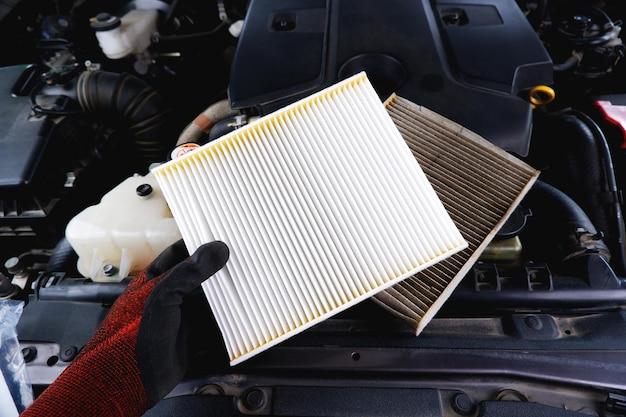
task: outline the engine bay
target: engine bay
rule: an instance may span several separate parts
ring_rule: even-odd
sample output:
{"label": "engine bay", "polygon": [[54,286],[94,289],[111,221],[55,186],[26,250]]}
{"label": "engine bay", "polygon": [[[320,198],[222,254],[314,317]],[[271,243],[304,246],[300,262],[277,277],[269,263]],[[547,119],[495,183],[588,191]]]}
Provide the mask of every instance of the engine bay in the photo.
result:
{"label": "engine bay", "polygon": [[[238,129],[278,109],[364,70],[382,101],[394,93],[446,117],[542,172],[540,177],[422,335],[417,337],[404,316],[367,300],[255,359],[236,372],[258,377],[206,376],[211,353],[200,348],[193,362],[199,365],[176,391],[181,396],[204,389],[207,395],[235,396],[238,412],[246,414],[309,415],[291,403],[269,409],[270,398],[283,398],[272,388],[291,380],[290,395],[309,395],[305,387],[323,385],[318,376],[356,371],[363,387],[370,374],[453,375],[438,387],[446,415],[464,415],[453,402],[459,388],[480,402],[532,396],[532,401],[594,415],[617,415],[598,412],[598,403],[610,403],[605,394],[625,390],[622,371],[609,375],[592,369],[594,361],[622,361],[607,354],[578,363],[587,378],[550,367],[539,357],[506,357],[514,349],[550,352],[575,368],[575,350],[616,350],[623,346],[623,308],[626,304],[626,234],[623,193],[626,183],[626,73],[622,27],[626,12],[619,0],[434,0],[430,1],[318,0],[117,1],[104,3],[87,0],[55,1],[22,0],[0,9],[0,32],[6,41],[0,63],[0,298],[26,302],[17,331],[34,388],[42,391],[74,359],[128,283],[181,235],[151,169]],[[558,399],[539,394],[547,380],[564,385]],[[479,388],[463,373],[502,374]],[[199,322],[208,308],[200,291],[193,303]],[[418,390],[429,385],[414,378],[407,387],[397,380],[391,385]],[[256,388],[266,397],[262,405],[251,403],[247,396]],[[462,363],[441,355],[440,348],[466,355]],[[523,375],[533,381],[503,381],[513,375]],[[306,368],[306,379],[293,378]],[[499,415],[482,408],[480,415]]]}

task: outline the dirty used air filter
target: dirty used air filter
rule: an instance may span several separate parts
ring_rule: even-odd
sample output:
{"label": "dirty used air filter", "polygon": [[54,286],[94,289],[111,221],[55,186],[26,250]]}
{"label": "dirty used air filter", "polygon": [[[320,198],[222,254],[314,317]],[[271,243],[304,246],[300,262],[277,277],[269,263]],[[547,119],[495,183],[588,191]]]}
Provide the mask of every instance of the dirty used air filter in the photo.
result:
{"label": "dirty used air filter", "polygon": [[467,129],[425,108],[393,95],[386,103],[388,112],[458,228],[469,244],[466,249],[439,263],[424,270],[393,287],[376,295],[374,299],[388,310],[412,323],[419,334],[445,302],[510,215],[537,178],[539,172]]}
{"label": "dirty used air filter", "polygon": [[465,248],[466,243],[438,198],[365,75],[361,73],[265,117],[158,168],[154,172],[190,252],[208,241],[222,240],[231,248],[231,257],[225,268],[202,285],[222,333],[232,364],[237,364]]}

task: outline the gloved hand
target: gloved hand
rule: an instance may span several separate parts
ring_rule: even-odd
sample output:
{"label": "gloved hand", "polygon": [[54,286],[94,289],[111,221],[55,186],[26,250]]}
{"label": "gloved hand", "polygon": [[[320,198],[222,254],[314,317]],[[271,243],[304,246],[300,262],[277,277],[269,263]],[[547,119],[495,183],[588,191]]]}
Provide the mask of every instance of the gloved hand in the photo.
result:
{"label": "gloved hand", "polygon": [[[183,298],[223,267],[229,258],[229,249],[223,242],[214,242],[203,245],[192,256],[181,262],[188,254],[181,240],[164,251],[148,268],[133,279],[126,290],[117,300],[93,337],[70,366],[37,399],[21,416],[36,417],[140,416],[168,393],[183,377],[187,369],[189,328],[184,316]],[[225,348],[221,337],[214,336],[215,353],[226,358]],[[215,328],[209,315],[206,319],[208,335]]]}

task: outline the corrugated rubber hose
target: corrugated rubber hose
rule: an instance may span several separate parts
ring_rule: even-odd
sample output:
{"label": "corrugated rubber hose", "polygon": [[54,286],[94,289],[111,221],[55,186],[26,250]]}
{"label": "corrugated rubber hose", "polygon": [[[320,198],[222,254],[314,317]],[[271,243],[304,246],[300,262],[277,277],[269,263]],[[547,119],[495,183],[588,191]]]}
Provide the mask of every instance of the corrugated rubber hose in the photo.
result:
{"label": "corrugated rubber hose", "polygon": [[85,71],[79,77],[77,83],[77,98],[83,110],[90,113],[98,114],[111,119],[126,128],[133,137],[134,144],[138,157],[148,162],[152,162],[165,160],[165,156],[173,141],[172,136],[168,134],[166,117],[169,111],[163,99],[158,92],[144,81],[130,74],[99,71]]}
{"label": "corrugated rubber hose", "polygon": [[75,269],[78,256],[68,241],[64,236],[57,244],[53,250],[47,265],[47,272],[62,272]]}

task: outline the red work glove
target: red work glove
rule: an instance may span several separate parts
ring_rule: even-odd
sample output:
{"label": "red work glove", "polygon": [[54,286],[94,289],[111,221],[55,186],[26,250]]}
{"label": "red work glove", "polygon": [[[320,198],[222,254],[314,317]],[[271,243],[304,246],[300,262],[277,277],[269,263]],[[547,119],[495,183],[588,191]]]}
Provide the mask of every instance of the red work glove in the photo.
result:
{"label": "red work glove", "polygon": [[[181,240],[164,251],[148,268],[133,279],[126,290],[117,300],[93,337],[75,360],[36,400],[22,415],[28,417],[35,416],[40,417],[139,416],[170,392],[183,377],[187,369],[189,352],[187,342],[190,332],[182,305],[184,297],[224,266],[229,256],[228,246],[221,242],[214,242],[203,245],[189,258],[179,263],[188,254]],[[226,354],[222,339],[215,337],[215,354],[223,356],[226,362]],[[215,335],[215,325],[208,316],[206,334]]]}

